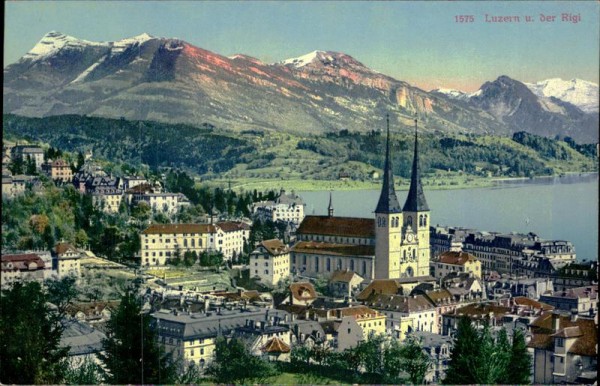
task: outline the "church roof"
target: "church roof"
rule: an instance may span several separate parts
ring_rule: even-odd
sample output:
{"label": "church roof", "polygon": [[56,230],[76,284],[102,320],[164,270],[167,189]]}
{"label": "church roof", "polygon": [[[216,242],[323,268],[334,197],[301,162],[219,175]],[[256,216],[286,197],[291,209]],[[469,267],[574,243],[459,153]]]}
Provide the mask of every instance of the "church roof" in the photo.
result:
{"label": "church roof", "polygon": [[425,198],[420,178],[420,169],[418,159],[418,149],[417,126],[417,122],[415,118],[415,136],[414,155],[412,168],[411,181],[409,191],[403,210],[411,212],[422,211],[429,211],[429,208]]}
{"label": "church roof", "polygon": [[313,216],[306,216],[297,230],[297,234],[315,234],[333,236],[371,238],[375,238],[375,224],[374,219],[345,217]]}
{"label": "church roof", "polygon": [[301,241],[293,246],[292,251],[298,253],[321,254],[323,255],[344,256],[371,257],[375,255],[375,246],[369,245],[359,245],[343,244],[308,241]]}
{"label": "church roof", "polygon": [[380,197],[374,213],[401,213],[401,208],[397,198],[394,186],[394,183],[392,167],[390,155],[390,145],[389,122],[389,115],[387,118],[387,129],[386,152],[384,168],[383,183]]}

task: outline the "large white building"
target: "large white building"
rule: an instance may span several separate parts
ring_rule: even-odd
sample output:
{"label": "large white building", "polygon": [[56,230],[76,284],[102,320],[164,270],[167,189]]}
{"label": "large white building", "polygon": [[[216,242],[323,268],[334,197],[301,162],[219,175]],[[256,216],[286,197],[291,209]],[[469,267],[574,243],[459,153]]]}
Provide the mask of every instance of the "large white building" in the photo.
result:
{"label": "large white building", "polygon": [[325,274],[329,275],[336,270],[345,269],[354,271],[367,280],[422,276],[429,275],[430,252],[429,237],[430,211],[426,201],[421,182],[418,158],[418,144],[415,119],[415,143],[410,187],[405,204],[401,208],[395,191],[390,150],[389,121],[382,191],[375,210],[375,219],[359,218],[333,217],[333,205],[330,203],[328,216],[306,216],[298,228],[297,237],[299,241],[292,249],[292,267],[300,274],[313,277]]}
{"label": "large white building", "polygon": [[282,221],[295,224],[296,225],[300,224],[304,218],[304,207],[305,205],[301,198],[293,192],[290,194],[286,194],[284,190],[282,189],[278,198],[273,201],[264,201],[258,202],[253,205],[253,209],[254,217],[263,221],[269,220],[274,222],[278,221]]}
{"label": "large white building", "polygon": [[230,259],[235,255],[242,253],[244,242],[249,238],[249,226],[241,222],[220,222],[216,224],[152,224],[140,234],[141,249],[140,254],[141,259],[140,264],[148,266],[155,265],[165,265],[168,260],[177,256],[183,257],[186,252],[195,252],[199,254],[206,251],[216,251],[221,252],[226,260]]}
{"label": "large white building", "polygon": [[284,243],[277,239],[262,241],[250,255],[249,262],[250,273],[252,276],[260,278],[261,282],[271,285],[277,285],[279,281],[284,279],[290,275],[290,262],[289,249]]}

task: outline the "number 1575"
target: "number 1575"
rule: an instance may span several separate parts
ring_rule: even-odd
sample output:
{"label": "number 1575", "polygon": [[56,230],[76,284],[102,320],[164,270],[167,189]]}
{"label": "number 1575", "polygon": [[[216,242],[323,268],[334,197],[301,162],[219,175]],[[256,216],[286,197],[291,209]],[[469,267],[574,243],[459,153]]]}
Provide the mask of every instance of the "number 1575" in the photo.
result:
{"label": "number 1575", "polygon": [[475,15],[455,15],[455,22],[458,23],[471,23],[475,21],[474,16]]}

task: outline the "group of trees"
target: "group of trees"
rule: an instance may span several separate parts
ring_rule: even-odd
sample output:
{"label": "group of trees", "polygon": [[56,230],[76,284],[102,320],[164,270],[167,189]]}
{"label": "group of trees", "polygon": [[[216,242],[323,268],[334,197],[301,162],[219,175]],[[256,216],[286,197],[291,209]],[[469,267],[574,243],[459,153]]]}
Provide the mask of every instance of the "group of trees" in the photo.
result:
{"label": "group of trees", "polygon": [[474,328],[469,319],[465,317],[459,321],[457,333],[451,353],[451,357],[444,381],[445,384],[526,384],[530,383],[531,364],[531,358],[528,352],[523,333],[519,330],[515,329],[510,343],[505,329],[501,329],[494,339],[490,329],[487,325],[480,331]]}
{"label": "group of trees", "polygon": [[211,170],[216,173],[231,169],[244,155],[255,152],[255,148],[246,140],[216,133],[211,125],[205,123],[200,127],[181,124],[171,124],[148,121],[133,121],[73,115],[67,115],[39,118],[29,118],[8,114],[3,116],[3,132],[7,135],[19,136],[42,141],[62,150],[72,152],[79,151],[85,148],[92,148],[97,156],[116,162],[126,162],[133,165],[145,164],[155,171],[163,167],[177,167],[189,169],[199,174],[204,174]]}
{"label": "group of trees", "polygon": [[103,382],[114,384],[141,384],[145,383],[162,384],[179,382],[178,371],[181,365],[161,349],[156,338],[156,331],[151,325],[151,315],[142,311],[141,299],[137,295],[139,287],[133,286],[128,288],[121,298],[120,305],[113,313],[107,327],[107,337],[103,342],[104,354],[99,354],[103,367],[88,359],[78,366],[68,360],[69,347],[60,346],[61,336],[65,328],[66,306],[71,303],[76,295],[73,278],[47,282],[45,288],[38,282],[16,283],[8,289],[3,289],[0,297],[2,313],[0,320],[0,382],[4,384],[97,384]]}
{"label": "group of trees", "polygon": [[146,224],[138,222],[131,222],[127,211],[113,214],[105,213],[94,206],[91,195],[80,194],[71,184],[61,188],[55,186],[50,182],[46,182],[38,192],[26,191],[23,195],[10,199],[3,197],[2,209],[2,244],[4,250],[27,250],[38,249],[51,250],[58,241],[63,240],[71,243],[78,247],[89,247],[94,253],[113,259],[131,259],[139,249],[139,233]]}
{"label": "group of trees", "polygon": [[356,347],[339,352],[334,351],[327,347],[320,345],[307,346],[303,345],[293,347],[291,355],[291,367],[298,372],[319,371],[346,382],[359,383],[385,383],[390,384],[407,383],[420,384],[424,383],[425,376],[431,365],[431,359],[423,350],[421,344],[417,339],[410,337],[403,342],[381,336],[372,336],[369,340],[360,342]]}
{"label": "group of trees", "polygon": [[189,267],[197,263],[201,266],[206,267],[220,267],[224,263],[223,254],[219,251],[214,252],[212,251],[204,251],[199,254],[196,253],[196,251],[188,251],[190,250],[184,252],[183,256],[177,256],[177,254],[168,261],[171,264],[177,266],[183,265]]}

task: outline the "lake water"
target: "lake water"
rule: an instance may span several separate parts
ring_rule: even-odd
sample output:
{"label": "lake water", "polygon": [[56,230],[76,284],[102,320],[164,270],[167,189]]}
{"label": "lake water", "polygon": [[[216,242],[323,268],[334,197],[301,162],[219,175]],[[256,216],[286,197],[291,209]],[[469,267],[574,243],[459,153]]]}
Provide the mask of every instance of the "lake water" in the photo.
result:
{"label": "lake water", "polygon": [[[578,260],[596,260],[598,256],[598,174],[586,174],[557,177],[520,180],[498,181],[497,186],[489,188],[450,190],[425,190],[427,201],[431,210],[431,223],[447,226],[460,226],[479,230],[505,232],[536,233],[540,238],[571,241],[575,245]],[[360,191],[333,191],[334,214],[338,216],[359,217],[372,217],[380,192],[379,190],[364,190]],[[326,215],[329,198],[329,191],[299,192],[306,204],[306,214]],[[408,191],[397,191],[399,201],[403,204]]]}

